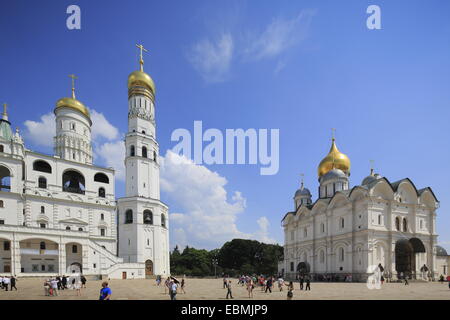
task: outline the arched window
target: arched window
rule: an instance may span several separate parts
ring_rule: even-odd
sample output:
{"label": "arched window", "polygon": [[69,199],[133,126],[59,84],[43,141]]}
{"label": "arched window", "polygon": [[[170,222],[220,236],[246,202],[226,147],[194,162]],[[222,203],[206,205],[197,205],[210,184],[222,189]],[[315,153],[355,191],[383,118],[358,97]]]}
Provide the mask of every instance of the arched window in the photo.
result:
{"label": "arched window", "polygon": [[98,192],[98,196],[102,198],[105,198],[105,190],[102,186],[101,188],[99,188]]}
{"label": "arched window", "polygon": [[161,214],[161,225],[162,227],[166,227],[166,219],[164,214]]}
{"label": "arched window", "polygon": [[323,223],[321,223],[321,232],[324,233],[325,233],[325,224]]}
{"label": "arched window", "polygon": [[145,210],[143,213],[143,220],[144,224],[148,224],[152,225],[153,223],[153,213],[149,210]]}
{"label": "arched window", "polygon": [[74,122],[72,122],[71,125],[71,130],[75,130],[76,128],[76,126]]}
{"label": "arched window", "polygon": [[304,228],[304,236],[306,239],[307,235],[307,228]]}
{"label": "arched window", "polygon": [[147,158],[148,157],[147,154],[147,149],[144,145],[142,148],[142,157]]}
{"label": "arched window", "polygon": [[52,169],[50,165],[50,164],[45,161],[41,160],[38,160],[33,163],[33,170],[36,171],[48,173],[52,173]]}
{"label": "arched window", "polygon": [[2,145],[0,145],[0,152],[2,152],[3,154],[4,150],[4,146]]}
{"label": "arched window", "polygon": [[133,144],[130,148],[130,156],[135,156],[135,147]]}
{"label": "arched window", "polygon": [[108,184],[109,183],[109,179],[106,174],[102,173],[98,172],[100,173],[95,174],[94,179],[95,182],[99,182]]}
{"label": "arched window", "polygon": [[399,217],[396,217],[395,222],[395,226],[397,231],[400,231],[400,221]]}
{"label": "arched window", "polygon": [[320,263],[322,263],[323,264],[325,260],[325,255],[323,250],[321,250],[320,253]]}
{"label": "arched window", "polygon": [[78,227],[78,231],[83,231],[83,228],[80,227],[79,229]]}
{"label": "arched window", "polygon": [[133,211],[131,210],[127,210],[125,214],[125,224],[128,224],[133,223]]}
{"label": "arched window", "polygon": [[0,166],[0,191],[10,192],[11,188],[11,175],[9,169],[3,166]]}
{"label": "arched window", "polygon": [[48,188],[47,187],[47,181],[45,177],[39,177],[38,180],[38,187],[44,189]]}
{"label": "arched window", "polygon": [[342,263],[344,261],[345,255],[344,248],[341,247],[339,250],[339,259]]}
{"label": "arched window", "polygon": [[378,217],[378,225],[381,225],[381,214],[379,214]]}
{"label": "arched window", "polygon": [[340,225],[341,229],[344,229],[345,225],[345,219],[344,218],[340,218]]}
{"label": "arched window", "polygon": [[46,245],[44,241],[40,242],[40,248],[41,250],[45,250],[46,249]]}
{"label": "arched window", "polygon": [[100,218],[103,222],[104,218],[104,216],[103,212],[100,216]]}
{"label": "arched window", "polygon": [[80,173],[76,171],[72,170],[68,170],[63,173],[63,191],[66,192],[76,193],[81,194],[85,194],[85,180],[84,176]]}
{"label": "arched window", "polygon": [[403,232],[408,232],[408,229],[407,220],[405,217],[403,220]]}
{"label": "arched window", "polygon": [[2,200],[0,200],[0,208],[4,208],[4,201]]}
{"label": "arched window", "polygon": [[420,224],[419,222],[420,226],[421,231],[423,228],[423,221],[424,220],[420,219]]}
{"label": "arched window", "polygon": [[45,214],[45,207],[43,206],[40,207],[40,212],[41,214]]}
{"label": "arched window", "polygon": [[153,151],[153,159],[156,163],[157,161],[157,155],[156,151]]}
{"label": "arched window", "polygon": [[145,134],[147,133],[143,130],[142,129],[142,134],[146,135]]}

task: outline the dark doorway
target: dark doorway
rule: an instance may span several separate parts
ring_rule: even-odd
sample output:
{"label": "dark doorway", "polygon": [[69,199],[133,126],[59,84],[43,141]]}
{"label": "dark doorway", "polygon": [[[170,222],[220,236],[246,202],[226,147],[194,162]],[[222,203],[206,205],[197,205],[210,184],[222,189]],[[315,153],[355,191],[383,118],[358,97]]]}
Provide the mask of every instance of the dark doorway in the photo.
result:
{"label": "dark doorway", "polygon": [[297,272],[301,275],[309,274],[310,270],[310,266],[309,263],[305,262],[300,262],[297,267]]}
{"label": "dark doorway", "polygon": [[145,272],[146,278],[147,278],[153,275],[153,262],[150,260],[146,260],[145,263]]}
{"label": "dark doorway", "polygon": [[412,239],[407,239],[397,240],[395,247],[395,252],[396,270],[399,274],[399,276],[402,272],[404,276],[411,278],[411,276],[415,275],[416,265],[416,254],[426,252],[425,247],[423,243],[420,239],[416,238],[410,238]]}

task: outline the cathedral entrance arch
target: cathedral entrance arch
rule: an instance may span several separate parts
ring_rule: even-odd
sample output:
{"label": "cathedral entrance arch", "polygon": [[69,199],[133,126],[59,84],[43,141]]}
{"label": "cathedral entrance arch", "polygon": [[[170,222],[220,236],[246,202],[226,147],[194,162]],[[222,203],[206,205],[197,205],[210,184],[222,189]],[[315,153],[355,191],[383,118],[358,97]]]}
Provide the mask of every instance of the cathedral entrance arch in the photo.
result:
{"label": "cathedral entrance arch", "polygon": [[301,275],[305,275],[310,273],[310,266],[308,262],[300,262],[297,266],[297,272]]}
{"label": "cathedral entrance arch", "polygon": [[146,278],[147,278],[153,275],[153,262],[150,260],[146,260],[145,263],[145,272]]}
{"label": "cathedral entrance arch", "polygon": [[74,273],[82,273],[82,265],[80,263],[74,262],[76,263],[73,263],[69,266],[67,268],[67,273],[71,274]]}
{"label": "cathedral entrance arch", "polygon": [[420,239],[416,238],[409,239],[402,239],[397,241],[395,247],[395,261],[396,263],[395,268],[399,275],[399,276],[403,273],[404,276],[408,276],[410,278],[415,275],[416,267],[416,262],[418,255],[426,252],[425,247],[423,243]]}

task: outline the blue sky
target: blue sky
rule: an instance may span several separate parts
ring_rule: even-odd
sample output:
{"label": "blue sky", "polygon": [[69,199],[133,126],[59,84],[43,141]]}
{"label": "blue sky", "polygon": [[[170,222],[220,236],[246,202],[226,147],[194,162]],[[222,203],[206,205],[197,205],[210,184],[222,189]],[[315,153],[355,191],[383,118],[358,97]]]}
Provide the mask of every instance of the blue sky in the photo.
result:
{"label": "blue sky", "polygon": [[[184,163],[191,175],[181,181],[176,168],[166,168],[162,174],[162,200],[169,204],[172,213],[172,242],[210,248],[218,246],[229,237],[239,236],[284,242],[279,220],[293,207],[292,197],[299,184],[299,173],[304,172],[306,186],[317,196],[317,165],[329,150],[331,129],[335,127],[338,146],[352,160],[351,185],[359,184],[369,172],[369,159],[375,159],[375,170],[392,181],[409,177],[419,189],[430,185],[441,203],[436,224],[440,242],[450,250],[449,184],[450,134],[448,125],[450,97],[450,22],[448,18],[450,3],[443,1],[245,1],[22,1],[0,3],[0,99],[10,104],[10,118],[14,126],[20,126],[30,149],[51,153],[51,141],[45,140],[46,129],[52,121],[49,115],[57,99],[70,94],[69,73],[77,74],[77,97],[93,110],[98,123],[95,137],[96,163],[103,165],[120,165],[121,136],[127,131],[127,75],[138,67],[136,43],[143,43],[150,51],[145,58],[145,69],[154,79],[157,89],[156,116],[161,156],[176,144],[169,139],[176,128],[192,129],[194,120],[202,120],[204,128],[280,129],[280,168],[277,175],[261,176],[257,165],[216,165],[201,167]],[[381,7],[382,30],[368,30],[366,9],[371,3]],[[81,30],[68,30],[66,8],[73,3],[81,7]],[[117,196],[123,195],[125,185],[118,179]],[[199,191],[190,198],[192,189]],[[31,134],[33,128],[40,134]]]}

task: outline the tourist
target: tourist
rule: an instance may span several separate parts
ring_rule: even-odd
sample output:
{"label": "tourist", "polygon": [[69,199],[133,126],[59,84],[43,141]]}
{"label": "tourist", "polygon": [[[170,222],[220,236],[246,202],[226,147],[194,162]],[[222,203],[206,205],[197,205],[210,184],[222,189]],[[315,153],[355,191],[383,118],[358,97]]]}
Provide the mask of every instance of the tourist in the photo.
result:
{"label": "tourist", "polygon": [[73,279],[75,280],[74,285],[74,289],[76,290],[76,294],[77,296],[81,296],[81,293],[82,281],[80,277],[75,278],[77,279]]}
{"label": "tourist", "polygon": [[81,275],[81,279],[80,277],[81,282],[81,286],[82,288],[86,288],[86,284],[87,280],[84,276],[85,275]]}
{"label": "tourist", "polygon": [[156,280],[156,285],[159,287],[161,283],[161,275],[157,275]]}
{"label": "tourist", "polygon": [[50,296],[50,286],[49,279],[46,279],[44,282],[44,288],[45,296]]}
{"label": "tourist", "polygon": [[232,287],[231,283],[232,283],[230,279],[227,284],[227,293],[226,298],[227,300],[229,296],[232,300],[233,299],[232,294]]}
{"label": "tourist", "polygon": [[405,283],[405,285],[409,285],[409,284],[406,274],[404,277]]}
{"label": "tourist", "polygon": [[110,300],[112,294],[112,290],[108,287],[108,281],[107,283],[106,281],[102,283],[102,289],[100,291],[100,295],[99,300]]}
{"label": "tourist", "polygon": [[294,286],[292,281],[290,281],[288,285],[286,283],[286,286],[288,286],[287,299],[288,300],[292,300],[293,296]]}
{"label": "tourist", "polygon": [[283,289],[284,281],[282,277],[280,276],[278,279],[278,284],[279,290],[280,292],[284,290]]}
{"label": "tourist", "polygon": [[306,286],[305,291],[309,290],[309,291],[311,290],[310,283],[310,277],[308,276],[306,276]]}
{"label": "tourist", "polygon": [[11,292],[13,288],[17,291],[16,285],[17,279],[16,280],[15,276],[11,276],[10,282],[11,284]]}
{"label": "tourist", "polygon": [[62,290],[67,289],[67,277],[64,275],[63,274],[62,280],[62,284],[61,286]]}
{"label": "tourist", "polygon": [[170,293],[171,300],[176,300],[177,290],[178,286],[174,278],[170,282],[169,295]]}
{"label": "tourist", "polygon": [[439,282],[444,283],[444,277],[441,273],[439,280]]}
{"label": "tourist", "polygon": [[304,284],[304,277],[302,276],[300,276],[300,290],[303,290]]}
{"label": "tourist", "polygon": [[52,295],[54,296],[58,296],[58,281],[55,277],[55,279],[52,279],[50,282],[51,287],[52,291]]}
{"label": "tourist", "polygon": [[251,278],[249,278],[249,280],[247,282],[247,289],[249,297],[249,298],[253,298],[253,294],[254,284]]}
{"label": "tourist", "polygon": [[165,281],[165,287],[164,285],[165,289],[165,294],[167,294],[167,291],[168,289],[170,294],[170,285],[171,279],[170,281],[170,277],[169,275]]}
{"label": "tourist", "polygon": [[184,275],[181,281],[181,285],[180,286],[181,290],[183,293],[184,294],[186,293],[184,289],[185,287],[185,280]]}
{"label": "tourist", "polygon": [[4,287],[5,287],[5,291],[9,291],[8,290],[10,284],[10,280],[9,277],[5,276],[3,279]]}
{"label": "tourist", "polygon": [[271,294],[272,292],[271,288],[273,283],[273,281],[272,283],[273,279],[272,277],[269,277],[266,283],[266,286],[265,293],[267,293],[268,289]]}
{"label": "tourist", "polygon": [[61,287],[62,283],[61,285],[61,280],[60,276],[57,276],[56,278],[58,282],[58,290],[61,290]]}
{"label": "tourist", "polygon": [[227,287],[227,279],[226,275],[224,275],[223,280],[223,289],[226,289]]}

